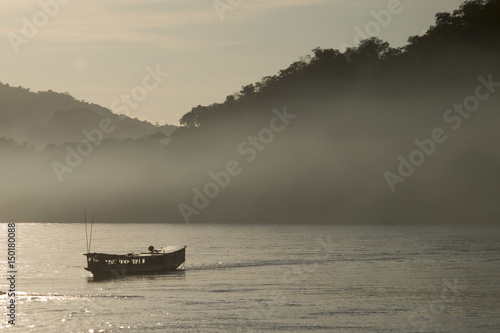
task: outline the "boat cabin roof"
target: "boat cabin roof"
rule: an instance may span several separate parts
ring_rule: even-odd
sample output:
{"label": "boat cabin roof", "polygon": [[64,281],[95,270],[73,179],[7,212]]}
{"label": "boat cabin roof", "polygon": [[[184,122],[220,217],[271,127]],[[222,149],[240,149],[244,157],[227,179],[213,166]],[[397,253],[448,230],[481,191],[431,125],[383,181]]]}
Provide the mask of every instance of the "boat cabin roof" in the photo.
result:
{"label": "boat cabin roof", "polygon": [[183,249],[187,247],[185,246],[168,246],[160,249],[156,249],[152,252],[148,252],[134,253],[134,252],[126,254],[121,254],[99,253],[86,253],[83,255],[90,256],[103,256],[116,258],[120,257],[125,258],[132,258],[130,257],[136,258],[156,256],[160,256],[178,251]]}

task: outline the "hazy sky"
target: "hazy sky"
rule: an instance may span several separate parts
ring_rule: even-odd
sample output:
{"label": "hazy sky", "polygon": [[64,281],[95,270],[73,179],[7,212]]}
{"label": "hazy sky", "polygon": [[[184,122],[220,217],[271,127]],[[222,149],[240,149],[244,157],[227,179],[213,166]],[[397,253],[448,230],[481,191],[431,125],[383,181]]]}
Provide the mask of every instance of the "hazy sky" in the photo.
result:
{"label": "hazy sky", "polygon": [[[134,108],[129,108],[128,115],[155,122],[177,124],[180,117],[194,106],[222,102],[226,96],[240,90],[241,86],[260,80],[263,76],[275,74],[318,46],[325,48],[339,48],[342,43],[353,44],[356,26],[364,30],[367,24],[374,20],[371,12],[385,9],[394,0],[143,0],[1,0],[0,5],[0,47],[2,58],[0,65],[0,81],[15,86],[22,86],[35,91],[52,89],[61,92],[68,92],[75,97],[110,108],[113,102],[142,83],[148,73],[146,67],[158,67],[170,74]],[[378,36],[396,46],[405,44],[408,36],[422,33],[432,23],[436,12],[455,10],[463,0],[401,0],[402,12],[393,15],[387,27],[381,26]],[[28,28],[34,21],[36,30]],[[47,4],[45,11],[40,4]],[[150,88],[154,81],[148,81]]]}

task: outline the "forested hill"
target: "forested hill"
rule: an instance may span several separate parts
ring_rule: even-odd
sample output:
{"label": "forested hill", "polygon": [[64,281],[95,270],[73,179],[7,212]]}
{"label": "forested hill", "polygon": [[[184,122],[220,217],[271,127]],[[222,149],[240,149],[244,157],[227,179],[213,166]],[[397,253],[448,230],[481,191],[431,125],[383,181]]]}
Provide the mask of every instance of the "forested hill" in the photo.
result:
{"label": "forested hill", "polygon": [[421,90],[443,89],[445,85],[456,84],[468,79],[473,75],[498,69],[500,50],[500,0],[469,0],[452,13],[436,13],[436,22],[423,35],[409,37],[407,45],[400,48],[392,48],[388,43],[376,38],[365,39],[358,47],[341,52],[336,49],[319,47],[313,50],[313,54],[292,64],[276,75],[264,77],[261,81],[242,87],[241,91],[227,97],[224,102],[195,107],[179,121],[187,128],[215,126],[225,121],[239,118],[248,113],[265,112],[271,107],[293,100],[313,102],[343,96],[346,92],[353,93],[361,88],[360,95],[364,94],[367,90],[373,93],[419,94]]}
{"label": "forested hill", "polygon": [[126,138],[138,138],[159,132],[169,135],[173,130],[175,126],[156,126],[148,122],[132,118],[126,115],[117,115],[99,105],[77,100],[67,93],[58,93],[50,90],[46,91],[34,92],[22,87],[12,87],[7,84],[0,84],[0,137],[11,138],[20,143],[25,142],[39,148],[43,148],[49,144],[57,144],[81,140],[81,131],[86,128],[93,128],[100,119],[104,117],[111,119],[117,128],[110,137],[125,139]]}
{"label": "forested hill", "polygon": [[[434,25],[421,35],[409,37],[405,47],[393,48],[386,42],[376,38],[364,40],[355,48],[342,52],[334,48],[316,48],[311,55],[293,63],[278,73],[246,86],[220,103],[195,107],[180,120],[183,127],[176,130],[172,136],[179,149],[197,155],[197,164],[212,160],[206,156],[227,156],[242,161],[244,173],[235,178],[231,186],[198,215],[190,215],[194,221],[215,220],[275,221],[342,223],[498,223],[500,210],[495,203],[500,197],[496,186],[500,185],[500,178],[495,171],[500,165],[500,158],[495,149],[500,143],[498,132],[500,96],[497,85],[500,80],[500,0],[473,0],[465,2],[453,13],[437,13]],[[414,141],[427,142],[435,129],[442,129],[447,140],[439,144],[420,166],[408,168],[408,178],[399,174],[401,159],[407,160],[418,147]],[[274,134],[272,141],[265,129],[270,127],[274,108],[284,109],[295,116],[285,130]],[[454,107],[470,102],[481,82],[491,82],[480,90],[489,97],[481,101],[477,112],[461,111]],[[213,161],[211,168],[193,174],[206,175],[217,163]],[[184,201],[193,199],[193,192],[187,192]],[[260,132],[263,136],[255,143],[251,142]]]}

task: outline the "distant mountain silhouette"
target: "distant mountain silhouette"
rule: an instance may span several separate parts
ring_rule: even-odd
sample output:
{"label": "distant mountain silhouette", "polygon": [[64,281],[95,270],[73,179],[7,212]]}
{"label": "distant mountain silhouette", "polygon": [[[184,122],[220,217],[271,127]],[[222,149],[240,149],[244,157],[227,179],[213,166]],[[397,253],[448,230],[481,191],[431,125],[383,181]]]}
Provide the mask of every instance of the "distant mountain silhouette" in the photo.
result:
{"label": "distant mountain silhouette", "polygon": [[146,121],[142,121],[123,115],[116,115],[109,110],[98,105],[77,100],[66,93],[57,93],[52,91],[40,92],[32,92],[28,89],[20,87],[11,87],[7,84],[0,84],[0,115],[1,119],[0,126],[0,137],[12,138],[19,143],[25,142],[41,149],[49,144],[57,144],[82,140],[82,129],[90,130],[97,127],[98,122],[104,117],[111,119],[117,128],[109,137],[121,139],[137,138],[154,134],[159,132],[168,135],[174,130],[175,126],[166,125],[162,126],[156,126]]}

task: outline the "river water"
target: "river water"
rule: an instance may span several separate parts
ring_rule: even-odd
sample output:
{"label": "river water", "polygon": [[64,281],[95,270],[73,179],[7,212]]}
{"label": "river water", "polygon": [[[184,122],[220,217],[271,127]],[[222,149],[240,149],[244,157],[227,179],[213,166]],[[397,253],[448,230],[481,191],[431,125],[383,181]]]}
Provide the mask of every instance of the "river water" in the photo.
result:
{"label": "river water", "polygon": [[[104,281],[94,281],[85,269],[85,228],[83,224],[16,223],[16,326],[8,325],[8,295],[0,296],[2,318],[0,330],[8,332],[455,332],[500,332],[500,228],[445,227],[345,226],[251,226],[156,224],[94,224],[91,252],[124,253],[146,251],[148,246],[187,245],[185,265],[179,271],[164,275],[127,277]],[[1,291],[7,291],[7,224],[0,224],[0,246],[2,274]]]}

